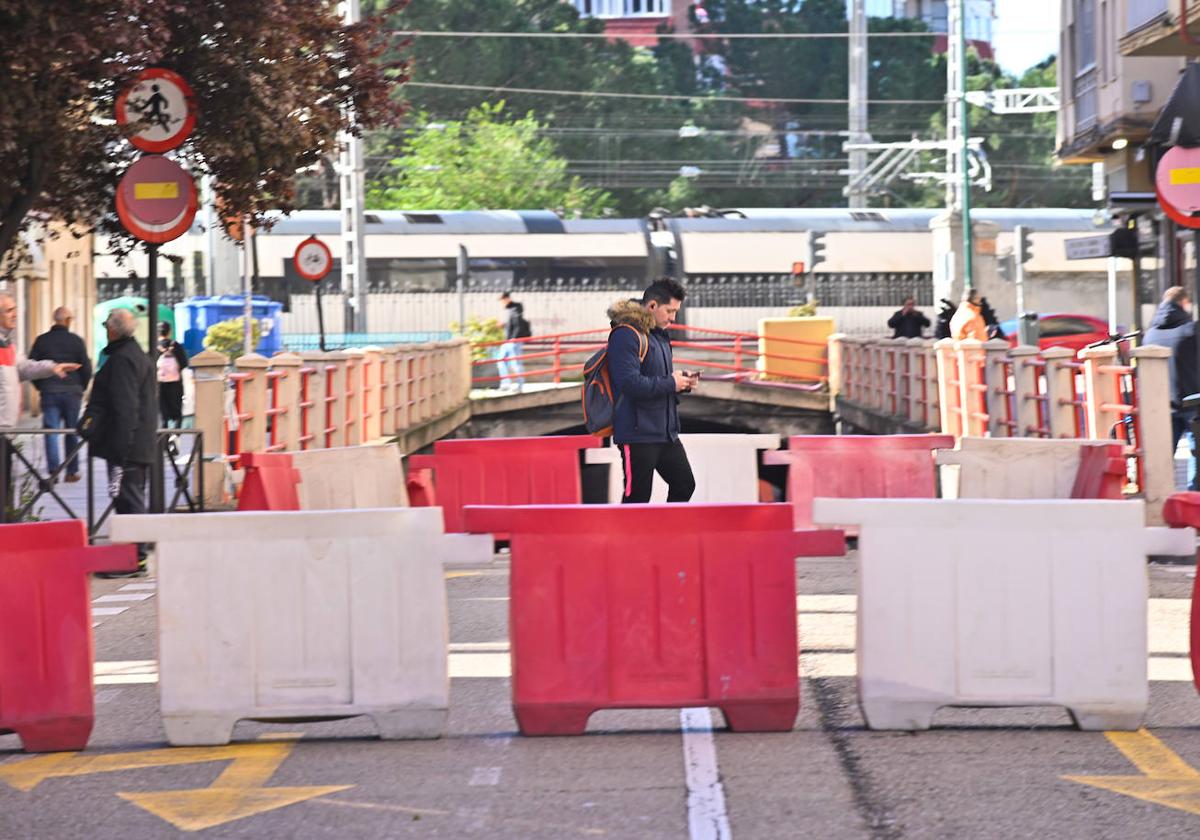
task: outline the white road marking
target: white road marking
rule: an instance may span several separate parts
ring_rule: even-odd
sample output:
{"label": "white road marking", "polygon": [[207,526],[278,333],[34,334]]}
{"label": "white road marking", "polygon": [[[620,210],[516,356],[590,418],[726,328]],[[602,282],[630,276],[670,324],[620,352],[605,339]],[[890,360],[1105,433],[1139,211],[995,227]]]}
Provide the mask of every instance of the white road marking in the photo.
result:
{"label": "white road marking", "polygon": [[491,786],[498,785],[500,780],[502,769],[501,767],[475,767],[469,782],[469,786]]}
{"label": "white road marking", "polygon": [[690,840],[731,840],[732,834],[726,807],[723,785],[720,780],[712,731],[712,718],[709,708],[686,708],[681,710],[680,719],[683,732],[683,750],[687,788],[687,813]]}
{"label": "white road marking", "polygon": [[122,693],[122,689],[106,689],[95,692],[95,704],[102,704],[110,702]]}
{"label": "white road marking", "polygon": [[128,607],[97,607],[93,606],[91,610],[93,616],[105,616],[118,615],[128,610]]}
{"label": "white road marking", "polygon": [[120,587],[120,591],[155,591],[158,585],[154,582],[144,582],[142,583],[130,583]]}
{"label": "white road marking", "polygon": [[93,603],[120,602],[134,602],[143,601],[152,597],[154,593],[117,593],[106,595],[93,599]]}

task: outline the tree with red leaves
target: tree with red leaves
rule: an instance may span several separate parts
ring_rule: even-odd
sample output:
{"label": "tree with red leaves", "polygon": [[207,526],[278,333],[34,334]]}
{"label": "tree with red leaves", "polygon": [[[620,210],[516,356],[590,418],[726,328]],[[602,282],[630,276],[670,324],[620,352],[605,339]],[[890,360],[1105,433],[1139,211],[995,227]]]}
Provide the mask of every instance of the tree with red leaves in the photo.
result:
{"label": "tree with red leaves", "polygon": [[378,24],[395,6],[357,25],[345,26],[332,0],[0,0],[0,251],[0,263],[32,217],[53,218],[112,236],[117,250],[127,250],[134,244],[116,220],[113,201],[119,175],[136,154],[113,120],[115,97],[143,68],[162,65],[181,74],[194,90],[199,121],[187,143],[173,155],[196,175],[212,175],[224,214],[261,220],[266,210],[291,210],[294,173],[336,152],[337,133],[396,124],[403,108],[389,94],[405,77],[404,65],[382,61],[386,44]]}

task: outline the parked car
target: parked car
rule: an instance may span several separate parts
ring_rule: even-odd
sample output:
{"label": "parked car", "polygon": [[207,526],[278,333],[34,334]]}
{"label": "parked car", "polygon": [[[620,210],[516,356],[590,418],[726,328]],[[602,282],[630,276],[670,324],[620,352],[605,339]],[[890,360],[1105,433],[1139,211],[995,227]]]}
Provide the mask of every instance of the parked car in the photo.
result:
{"label": "parked car", "polygon": [[[1107,322],[1091,316],[1072,314],[1048,314],[1039,316],[1040,337],[1039,342],[1040,349],[1046,349],[1050,347],[1065,347],[1077,351],[1094,342],[1106,339],[1110,335]],[[1018,331],[1017,322],[1014,318],[1000,324],[1011,346],[1017,346]]]}

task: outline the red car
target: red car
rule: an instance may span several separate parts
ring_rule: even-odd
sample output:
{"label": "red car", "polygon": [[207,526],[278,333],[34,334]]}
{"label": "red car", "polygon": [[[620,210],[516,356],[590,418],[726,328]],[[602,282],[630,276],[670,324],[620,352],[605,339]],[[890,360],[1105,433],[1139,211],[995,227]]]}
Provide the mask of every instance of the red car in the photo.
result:
{"label": "red car", "polygon": [[[1110,335],[1107,321],[1090,316],[1073,314],[1050,314],[1039,316],[1040,339],[1039,346],[1042,350],[1052,347],[1065,347],[1077,351],[1092,343],[1106,339]],[[1009,320],[1000,323],[1011,346],[1017,346],[1017,320]]]}

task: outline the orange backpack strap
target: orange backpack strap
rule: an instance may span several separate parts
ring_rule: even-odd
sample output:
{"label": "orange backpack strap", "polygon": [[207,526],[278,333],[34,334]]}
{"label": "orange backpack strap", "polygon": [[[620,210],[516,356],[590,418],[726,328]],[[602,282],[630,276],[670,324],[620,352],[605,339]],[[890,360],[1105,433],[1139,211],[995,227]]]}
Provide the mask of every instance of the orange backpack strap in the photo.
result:
{"label": "orange backpack strap", "polygon": [[637,329],[633,326],[629,324],[621,324],[613,329],[627,328],[633,331],[638,338],[638,352],[639,362],[644,360],[648,352],[648,338],[646,334]]}

